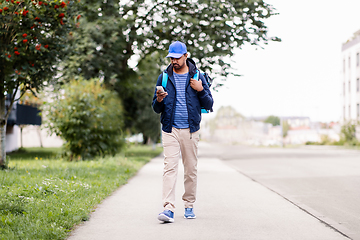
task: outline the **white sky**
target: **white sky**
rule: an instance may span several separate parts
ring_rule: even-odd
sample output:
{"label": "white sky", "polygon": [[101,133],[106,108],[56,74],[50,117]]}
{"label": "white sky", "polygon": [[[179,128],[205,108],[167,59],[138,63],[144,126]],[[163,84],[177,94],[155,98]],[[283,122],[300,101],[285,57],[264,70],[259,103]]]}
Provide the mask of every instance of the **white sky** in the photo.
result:
{"label": "white sky", "polygon": [[232,106],[240,113],[247,117],[272,115],[283,116],[308,116],[313,121],[339,121],[341,112],[340,100],[341,88],[340,80],[341,64],[341,45],[352,36],[354,32],[360,29],[360,0],[304,0],[300,1],[286,0],[264,0],[273,5],[280,14],[266,21],[269,31],[269,36],[279,36],[283,41],[279,43],[273,42],[261,49],[255,50],[254,46],[248,46],[236,52],[234,59],[236,72],[244,76],[237,78],[229,78],[219,92],[212,92],[215,101],[213,117],[221,106]]}

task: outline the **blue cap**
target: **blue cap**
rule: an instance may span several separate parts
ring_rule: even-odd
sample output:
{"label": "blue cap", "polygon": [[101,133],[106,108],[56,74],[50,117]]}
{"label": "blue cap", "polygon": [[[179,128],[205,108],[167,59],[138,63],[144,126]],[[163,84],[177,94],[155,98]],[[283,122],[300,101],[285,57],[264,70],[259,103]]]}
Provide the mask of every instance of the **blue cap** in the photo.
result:
{"label": "blue cap", "polygon": [[179,41],[175,41],[177,42],[173,42],[169,47],[169,54],[165,57],[179,58],[186,53],[187,53],[187,49],[185,44]]}

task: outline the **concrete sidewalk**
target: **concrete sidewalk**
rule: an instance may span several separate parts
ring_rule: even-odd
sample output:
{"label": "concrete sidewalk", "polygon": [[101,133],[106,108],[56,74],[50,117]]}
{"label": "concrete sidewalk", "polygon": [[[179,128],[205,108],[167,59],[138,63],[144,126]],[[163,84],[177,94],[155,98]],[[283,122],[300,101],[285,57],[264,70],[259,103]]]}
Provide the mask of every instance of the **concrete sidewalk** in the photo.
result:
{"label": "concrete sidewalk", "polygon": [[[137,175],[98,206],[96,210],[91,216],[90,220],[73,231],[68,240],[116,240],[120,239],[133,240],[147,240],[158,239],[221,240],[226,239],[263,240],[323,240],[348,239],[273,192],[244,176],[230,167],[220,160],[208,158],[200,158],[198,166],[198,199],[194,209],[198,219],[183,219],[183,204],[181,198],[183,191],[182,180],[183,172],[179,171],[177,190],[177,209],[175,213],[175,223],[169,224],[162,224],[157,219],[157,215],[163,210],[161,204],[161,194],[163,159],[159,157],[154,159],[142,168]],[[183,169],[181,164],[179,169]]]}

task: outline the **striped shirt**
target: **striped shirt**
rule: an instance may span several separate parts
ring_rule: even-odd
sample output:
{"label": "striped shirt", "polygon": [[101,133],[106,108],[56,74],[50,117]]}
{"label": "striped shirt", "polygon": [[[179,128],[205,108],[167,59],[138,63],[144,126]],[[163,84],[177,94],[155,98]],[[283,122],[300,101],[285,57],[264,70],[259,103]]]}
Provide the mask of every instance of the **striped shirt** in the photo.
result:
{"label": "striped shirt", "polygon": [[188,114],[186,102],[185,92],[186,84],[188,76],[188,73],[182,74],[176,74],[174,71],[174,75],[176,90],[176,102],[174,119],[173,126],[180,129],[189,128]]}

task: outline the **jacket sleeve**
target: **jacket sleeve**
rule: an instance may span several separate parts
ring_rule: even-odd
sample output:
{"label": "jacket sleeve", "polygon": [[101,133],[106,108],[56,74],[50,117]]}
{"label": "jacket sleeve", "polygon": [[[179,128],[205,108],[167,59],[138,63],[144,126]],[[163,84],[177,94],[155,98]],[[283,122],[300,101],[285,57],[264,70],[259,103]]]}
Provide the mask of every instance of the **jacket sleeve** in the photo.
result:
{"label": "jacket sleeve", "polygon": [[[163,112],[165,106],[164,103],[164,99],[162,102],[158,102],[157,100],[156,93],[156,88],[155,86],[155,90],[153,98],[152,107],[154,111],[154,112],[158,113],[158,114]],[[156,86],[162,86],[162,74],[160,74],[157,81]]]}
{"label": "jacket sleeve", "polygon": [[199,92],[198,91],[198,96],[201,106],[208,110],[212,111],[214,101],[213,100],[211,92],[209,88],[203,75],[201,73],[200,75],[200,79],[202,80],[203,90]]}

